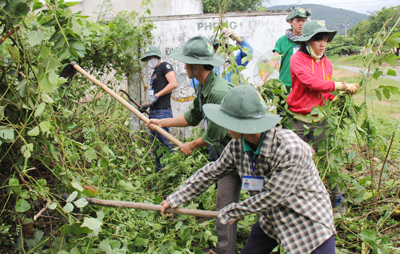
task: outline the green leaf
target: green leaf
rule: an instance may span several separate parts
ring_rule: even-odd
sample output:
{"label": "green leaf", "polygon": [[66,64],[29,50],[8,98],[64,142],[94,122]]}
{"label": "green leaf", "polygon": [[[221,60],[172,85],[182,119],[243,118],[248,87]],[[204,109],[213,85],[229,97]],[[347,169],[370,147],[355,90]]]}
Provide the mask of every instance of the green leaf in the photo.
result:
{"label": "green leaf", "polygon": [[382,91],[386,99],[389,99],[390,97],[390,93],[388,89],[387,88],[383,88],[383,91]]}
{"label": "green leaf", "polygon": [[56,209],[57,205],[57,203],[55,202],[51,202],[48,207],[51,211],[52,210]]}
{"label": "green leaf", "polygon": [[347,156],[347,158],[349,162],[353,160],[355,157],[356,159],[357,153],[354,151],[350,151]]}
{"label": "green leaf", "polygon": [[72,212],[74,208],[73,204],[72,204],[68,202],[63,208],[63,210],[67,213],[68,213]]}
{"label": "green leaf", "polygon": [[137,247],[141,247],[149,242],[148,241],[147,239],[139,238],[141,237],[137,238],[136,238],[133,244]]}
{"label": "green leaf", "polygon": [[5,129],[0,129],[0,138],[8,140],[14,140],[14,129],[12,128],[7,128]]}
{"label": "green leaf", "polygon": [[109,243],[109,239],[107,238],[103,240],[100,243],[98,248],[102,251],[106,252],[107,253],[112,253],[112,251],[111,247]]}
{"label": "green leaf", "polygon": [[24,80],[20,81],[16,89],[18,90],[21,97],[25,97],[26,96],[28,87],[27,86],[27,81],[26,79],[22,79]]}
{"label": "green leaf", "polygon": [[72,181],[71,186],[77,190],[82,192],[84,190],[80,184],[76,182],[73,182]]}
{"label": "green leaf", "polygon": [[74,49],[77,51],[84,51],[85,49],[84,45],[79,41],[69,41],[69,45]]}
{"label": "green leaf", "polygon": [[20,53],[18,49],[17,48],[10,45],[7,45],[7,47],[13,61],[15,62],[19,62],[20,58]]}
{"label": "green leaf", "polygon": [[47,132],[49,131],[51,127],[51,123],[47,121],[43,121],[45,122],[41,122],[39,125],[42,131],[43,132]]}
{"label": "green leaf", "polygon": [[375,92],[376,96],[380,102],[382,100],[382,96],[379,90],[375,89]]}
{"label": "green leaf", "polygon": [[48,95],[45,93],[41,93],[41,98],[44,102],[48,103],[52,103],[54,102],[52,98]]}
{"label": "green leaf", "polygon": [[78,201],[73,202],[76,207],[81,208],[85,207],[88,203],[88,202],[85,198],[81,198],[77,200]]}
{"label": "green leaf", "polygon": [[351,134],[356,130],[356,124],[350,124],[349,126],[348,133]]}
{"label": "green leaf", "polygon": [[24,157],[27,158],[31,157],[31,153],[33,150],[33,145],[34,144],[30,143],[26,145],[24,145],[21,147],[21,151]]}
{"label": "green leaf", "polygon": [[9,183],[10,186],[19,186],[19,180],[15,178],[10,178]]}
{"label": "green leaf", "polygon": [[74,2],[65,2],[64,4],[69,7],[75,6],[76,5],[80,3],[81,2],[76,1]]}
{"label": "green leaf", "polygon": [[97,159],[98,158],[96,153],[95,150],[91,149],[87,149],[89,150],[85,151],[84,155],[87,161],[90,162],[93,160]]}
{"label": "green leaf", "polygon": [[94,230],[98,230],[101,226],[103,223],[100,221],[96,219],[92,218],[85,217],[83,224],[82,223],[81,227],[88,227],[90,229]]}
{"label": "green leaf", "polygon": [[31,31],[28,35],[28,41],[32,47],[33,46],[34,46],[41,43],[44,38],[45,38],[46,34],[44,32],[40,31]]}
{"label": "green leaf", "polygon": [[48,78],[50,83],[54,85],[58,85],[58,76],[56,75],[54,70],[52,70],[47,74],[49,75]]}
{"label": "green leaf", "polygon": [[53,49],[57,49],[63,46],[65,42],[65,37],[61,34],[59,34],[61,35],[56,37],[56,41],[53,47]]}
{"label": "green leaf", "polygon": [[35,112],[34,117],[39,117],[37,116],[41,115],[45,108],[46,105],[43,101],[38,107]]}
{"label": "green leaf", "polygon": [[44,93],[48,93],[53,92],[56,88],[57,82],[53,83],[49,81],[49,75],[47,74],[42,74],[40,78],[39,79],[39,83],[41,88]]}
{"label": "green leaf", "polygon": [[70,202],[74,201],[78,194],[78,193],[79,192],[75,191],[71,193],[67,199],[66,202]]}
{"label": "green leaf", "polygon": [[389,69],[387,73],[387,75],[396,76],[397,76],[397,74],[395,70]]}
{"label": "green leaf", "polygon": [[325,130],[323,128],[319,128],[315,130],[314,135],[316,137],[317,137]]}
{"label": "green leaf", "polygon": [[39,126],[34,127],[32,130],[31,130],[26,133],[30,136],[38,136],[40,131],[39,128]]}
{"label": "green leaf", "polygon": [[118,184],[120,186],[124,188],[125,190],[130,191],[134,191],[135,189],[132,184],[131,182],[126,183],[124,180],[120,180]]}
{"label": "green leaf", "polygon": [[373,229],[371,230],[365,230],[361,231],[360,236],[362,239],[364,241],[371,244],[375,242],[376,242],[376,234],[377,234],[375,230]]}
{"label": "green leaf", "polygon": [[43,4],[39,1],[35,1],[32,8],[32,12],[43,7]]}
{"label": "green leaf", "polygon": [[31,209],[31,207],[30,203],[29,203],[24,199],[20,199],[16,202],[15,211],[22,213],[27,211]]}
{"label": "green leaf", "polygon": [[367,191],[363,193],[365,194],[364,195],[363,200],[365,200],[369,199],[373,197],[373,193],[371,191]]}
{"label": "green leaf", "polygon": [[18,192],[19,197],[20,197],[24,199],[29,199],[30,197],[29,191],[27,190],[22,190],[19,194]]}

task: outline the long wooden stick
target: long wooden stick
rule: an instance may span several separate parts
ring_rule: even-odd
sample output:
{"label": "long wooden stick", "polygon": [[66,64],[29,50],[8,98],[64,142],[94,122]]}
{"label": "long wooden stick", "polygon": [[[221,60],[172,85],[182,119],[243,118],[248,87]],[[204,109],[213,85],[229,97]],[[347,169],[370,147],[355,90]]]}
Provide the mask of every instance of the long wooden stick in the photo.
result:
{"label": "long wooden stick", "polygon": [[[147,123],[149,122],[149,119],[141,113],[121,97],[112,90],[98,80],[96,79],[80,67],[77,63],[73,61],[73,62],[70,63],[75,69],[94,83],[100,87],[109,94],[116,99],[133,113],[137,116],[142,120]],[[155,130],[164,136],[172,142],[178,146],[182,146],[180,145],[184,144],[170,134],[160,127],[156,125],[153,124]]]}
{"label": "long wooden stick", "polygon": [[[87,201],[91,204],[95,204],[105,206],[117,207],[130,208],[140,209],[144,210],[161,211],[162,206],[160,205],[147,204],[141,203],[121,201],[104,200],[100,199],[92,198],[86,198]],[[166,210],[166,212],[180,214],[197,216],[202,217],[213,218],[217,218],[218,212],[216,211],[211,211],[201,210],[182,208],[170,208]]]}

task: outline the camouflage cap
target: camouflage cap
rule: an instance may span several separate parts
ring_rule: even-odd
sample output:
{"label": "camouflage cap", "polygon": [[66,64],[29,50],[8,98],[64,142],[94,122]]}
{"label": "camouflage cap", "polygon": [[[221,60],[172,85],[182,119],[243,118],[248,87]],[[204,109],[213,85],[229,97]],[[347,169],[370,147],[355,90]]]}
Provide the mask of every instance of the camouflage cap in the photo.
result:
{"label": "camouflage cap", "polygon": [[288,22],[296,18],[307,18],[312,15],[311,14],[310,12],[305,10],[302,8],[296,8],[292,10],[290,14],[286,17],[286,21]]}

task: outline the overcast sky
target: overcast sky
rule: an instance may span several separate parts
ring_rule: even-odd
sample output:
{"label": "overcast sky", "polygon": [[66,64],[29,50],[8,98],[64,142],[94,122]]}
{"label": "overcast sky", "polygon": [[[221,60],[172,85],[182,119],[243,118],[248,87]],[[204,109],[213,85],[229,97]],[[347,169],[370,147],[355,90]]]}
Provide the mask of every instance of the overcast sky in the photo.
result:
{"label": "overcast sky", "polygon": [[317,0],[269,0],[269,4],[268,2],[264,4],[267,7],[279,5],[302,4],[319,4],[337,8],[341,8],[354,11],[365,14],[369,14],[375,11],[380,11],[384,7],[388,8],[394,6],[400,5],[400,0],[323,0],[325,1]]}

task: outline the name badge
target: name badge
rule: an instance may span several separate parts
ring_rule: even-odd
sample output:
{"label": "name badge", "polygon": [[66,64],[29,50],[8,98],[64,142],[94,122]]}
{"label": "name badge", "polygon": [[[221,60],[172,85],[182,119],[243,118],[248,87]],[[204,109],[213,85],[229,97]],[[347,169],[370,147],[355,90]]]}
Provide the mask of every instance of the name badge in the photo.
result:
{"label": "name badge", "polygon": [[207,120],[208,119],[204,118],[204,129],[206,132],[207,128]]}
{"label": "name badge", "polygon": [[297,51],[298,53],[298,51],[300,47],[296,46],[297,47],[293,47],[293,53],[294,55]]}
{"label": "name badge", "polygon": [[149,91],[149,96],[155,95],[154,94],[154,89],[149,89],[148,93]]}
{"label": "name badge", "polygon": [[242,179],[242,189],[244,190],[255,191],[261,191],[264,185],[264,179],[263,177],[255,176],[256,177],[250,176],[243,176]]}

